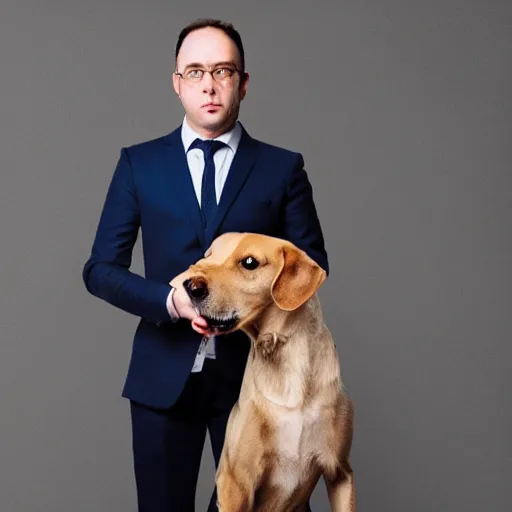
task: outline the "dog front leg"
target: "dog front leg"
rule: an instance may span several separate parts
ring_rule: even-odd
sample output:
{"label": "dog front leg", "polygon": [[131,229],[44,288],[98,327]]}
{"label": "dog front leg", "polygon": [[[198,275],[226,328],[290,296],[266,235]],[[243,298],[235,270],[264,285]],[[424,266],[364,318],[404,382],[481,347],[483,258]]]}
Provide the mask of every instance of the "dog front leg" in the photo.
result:
{"label": "dog front leg", "polygon": [[334,478],[324,475],[329,501],[333,512],[356,512],[356,507],[355,486],[353,472],[348,461],[336,473]]}
{"label": "dog front leg", "polygon": [[218,498],[217,505],[220,512],[250,512],[253,508],[253,494],[247,489],[229,473],[221,472],[217,480],[217,494]]}

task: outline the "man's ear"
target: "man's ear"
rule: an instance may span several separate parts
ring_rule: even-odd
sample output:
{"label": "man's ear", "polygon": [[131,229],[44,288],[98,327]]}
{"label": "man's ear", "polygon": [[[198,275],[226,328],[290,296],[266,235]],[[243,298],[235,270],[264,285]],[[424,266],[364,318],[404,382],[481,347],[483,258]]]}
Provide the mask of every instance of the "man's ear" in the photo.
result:
{"label": "man's ear", "polygon": [[280,258],[280,268],[272,284],[271,290],[271,294],[274,301],[279,308],[286,311],[291,311],[296,309],[307,301],[319,288],[326,279],[326,272],[311,258],[303,251],[291,244],[286,244],[281,247]]}
{"label": "man's ear", "polygon": [[247,90],[249,81],[249,75],[246,71],[244,73],[241,80],[240,87],[240,100],[243,100],[247,94]]}
{"label": "man's ear", "polygon": [[179,76],[178,76],[173,72],[172,78],[173,86],[175,92],[178,97],[180,98],[181,87],[180,78]]}

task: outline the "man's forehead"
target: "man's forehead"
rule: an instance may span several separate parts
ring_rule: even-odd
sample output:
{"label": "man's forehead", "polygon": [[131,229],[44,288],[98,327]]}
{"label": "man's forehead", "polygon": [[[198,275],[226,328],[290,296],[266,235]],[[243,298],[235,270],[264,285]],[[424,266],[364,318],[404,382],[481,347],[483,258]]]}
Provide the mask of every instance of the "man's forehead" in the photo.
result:
{"label": "man's forehead", "polygon": [[184,39],[178,55],[178,62],[183,65],[187,65],[193,62],[208,65],[212,65],[218,62],[231,61],[237,63],[240,58],[236,45],[232,39],[220,29],[211,27],[207,27],[193,31],[189,34]]}

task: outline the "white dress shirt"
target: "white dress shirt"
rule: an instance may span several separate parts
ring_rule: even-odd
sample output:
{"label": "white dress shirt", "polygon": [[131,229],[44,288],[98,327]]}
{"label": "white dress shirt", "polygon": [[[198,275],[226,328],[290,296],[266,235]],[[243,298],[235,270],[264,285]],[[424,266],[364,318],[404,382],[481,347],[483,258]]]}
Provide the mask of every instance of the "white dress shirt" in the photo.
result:
{"label": "white dress shirt", "polygon": [[[215,183],[217,203],[219,203],[223,188],[232,162],[238,148],[242,133],[242,129],[240,124],[236,122],[235,127],[214,139],[224,142],[227,146],[223,147],[216,151],[214,155],[215,173]],[[201,203],[201,190],[202,178],[205,164],[203,151],[198,148],[188,151],[189,147],[196,138],[205,139],[191,128],[185,116],[182,125],[181,135],[184,148],[186,153],[188,165],[199,206]],[[205,347],[206,352],[204,357],[211,358],[215,358],[215,338],[211,337]],[[167,300],[167,309],[174,318],[172,302],[173,288],[170,293]],[[196,358],[196,363],[200,356],[199,352]],[[202,365],[195,365],[193,367],[202,367]]]}

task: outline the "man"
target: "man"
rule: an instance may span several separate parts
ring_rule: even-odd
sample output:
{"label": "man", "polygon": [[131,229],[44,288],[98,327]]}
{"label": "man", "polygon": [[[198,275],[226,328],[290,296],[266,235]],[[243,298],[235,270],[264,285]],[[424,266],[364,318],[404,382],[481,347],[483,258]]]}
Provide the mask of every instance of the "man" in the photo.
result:
{"label": "man", "polygon": [[[196,486],[206,430],[210,436],[215,463],[219,462],[228,416],[238,396],[249,349],[249,340],[242,332],[211,338],[207,320],[197,315],[184,288],[172,289],[168,283],[191,264],[200,258],[215,237],[227,231],[252,231],[288,239],[303,249],[328,272],[328,263],[323,237],[301,155],[254,140],[237,121],[240,104],[247,92],[248,83],[242,41],[231,24],[215,20],[199,20],[183,29],[178,38],[173,86],[186,111],[182,125],[168,135],[123,149],[109,187],[91,253],[83,272],[84,284],[92,294],[140,318],[134,339],[132,355],[123,394],[131,403],[134,464],[140,512],[185,512],[194,510]],[[138,276],[129,270],[133,248],[140,228],[146,277]],[[216,510],[216,495],[214,491],[209,510]]]}

